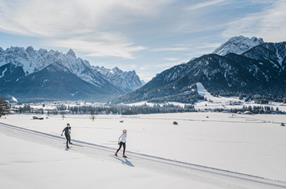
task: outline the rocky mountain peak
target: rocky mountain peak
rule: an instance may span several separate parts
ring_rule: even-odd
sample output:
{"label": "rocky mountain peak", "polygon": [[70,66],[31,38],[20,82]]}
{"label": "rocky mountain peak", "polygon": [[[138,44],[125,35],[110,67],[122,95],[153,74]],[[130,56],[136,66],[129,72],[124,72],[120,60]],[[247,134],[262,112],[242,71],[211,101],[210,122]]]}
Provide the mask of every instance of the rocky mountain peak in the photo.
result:
{"label": "rocky mountain peak", "polygon": [[256,46],[264,43],[264,41],[262,38],[252,37],[251,38],[240,35],[241,36],[236,36],[231,38],[216,49],[213,53],[216,54],[223,56],[230,53],[241,54]]}
{"label": "rocky mountain peak", "polygon": [[76,57],[76,56],[75,52],[71,49],[69,49],[67,53],[66,54],[66,55],[74,57]]}

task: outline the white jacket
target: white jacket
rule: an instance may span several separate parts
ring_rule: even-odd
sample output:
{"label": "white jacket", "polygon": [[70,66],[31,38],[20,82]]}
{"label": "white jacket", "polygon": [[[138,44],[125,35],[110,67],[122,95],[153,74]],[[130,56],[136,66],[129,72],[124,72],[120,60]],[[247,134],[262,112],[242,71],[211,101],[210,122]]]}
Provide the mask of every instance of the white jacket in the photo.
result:
{"label": "white jacket", "polygon": [[127,133],[123,133],[119,138],[119,142],[121,142],[126,143]]}

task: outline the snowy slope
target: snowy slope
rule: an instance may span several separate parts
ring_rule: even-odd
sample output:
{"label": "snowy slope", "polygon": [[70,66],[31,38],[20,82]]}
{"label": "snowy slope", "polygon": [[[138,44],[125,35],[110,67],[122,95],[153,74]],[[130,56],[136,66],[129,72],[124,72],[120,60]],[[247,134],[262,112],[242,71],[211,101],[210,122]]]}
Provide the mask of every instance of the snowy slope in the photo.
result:
{"label": "snowy slope", "polygon": [[96,145],[82,141],[73,141],[75,145],[73,145],[71,151],[63,151],[64,140],[56,135],[47,134],[19,128],[7,125],[0,124],[0,144],[3,155],[0,161],[0,188],[28,188],[72,188],[128,188],[157,188],[187,188],[212,189],[247,188],[245,189],[285,188],[285,182],[246,175],[228,171],[171,160],[164,158],[135,153],[130,152],[130,158],[126,159],[120,158],[113,158],[112,153],[116,150],[103,146]]}
{"label": "snowy slope", "polygon": [[231,38],[226,42],[216,49],[216,50],[212,53],[224,56],[225,55],[229,53],[241,54],[254,47],[265,42],[262,40],[264,39],[260,38],[253,37],[249,38],[244,36],[237,36]]}
{"label": "snowy slope", "polygon": [[197,91],[200,96],[204,97],[205,101],[206,101],[219,104],[224,104],[228,105],[232,103],[233,102],[242,102],[243,104],[243,100],[239,100],[239,98],[237,97],[226,97],[216,96],[218,97],[211,95],[213,94],[210,94],[202,84],[203,83],[197,82],[196,85],[197,87]]}

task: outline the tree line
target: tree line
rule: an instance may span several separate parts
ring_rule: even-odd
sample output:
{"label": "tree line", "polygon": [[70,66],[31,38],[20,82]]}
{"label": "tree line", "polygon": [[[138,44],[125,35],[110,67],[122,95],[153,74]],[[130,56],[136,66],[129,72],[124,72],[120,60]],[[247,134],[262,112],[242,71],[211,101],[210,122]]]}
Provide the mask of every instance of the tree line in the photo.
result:
{"label": "tree line", "polygon": [[[285,112],[271,106],[244,106],[240,108],[233,108],[229,109],[221,108],[210,109],[198,110],[192,105],[187,105],[181,106],[170,104],[158,105],[160,104],[155,104],[151,106],[145,104],[140,106],[116,105],[95,106],[89,105],[81,105],[73,106],[62,104],[57,106],[53,109],[46,109],[44,103],[42,108],[34,108],[29,105],[30,104],[26,104],[22,106],[13,107],[12,109],[13,113],[23,113],[44,114],[48,114],[46,115],[52,114],[56,115],[59,114],[63,115],[68,114],[91,114],[89,115],[108,114],[130,115],[141,114],[166,113],[194,112],[201,111],[224,112],[235,113],[258,114],[270,114],[274,113],[279,114],[284,114]],[[0,117],[10,113],[10,107],[9,103],[4,100],[0,98]]]}
{"label": "tree line", "polygon": [[94,106],[86,105],[78,106],[58,105],[55,109],[49,110],[44,108],[38,108],[36,109],[31,107],[30,105],[26,104],[26,105],[16,108],[18,109],[14,109],[15,114],[16,113],[28,113],[45,114],[43,113],[50,114],[89,114],[93,115],[102,114],[113,114],[128,115],[141,114],[162,113],[166,113],[189,112],[194,112],[195,110],[194,106],[192,105],[178,106],[170,104],[164,105],[156,105],[150,106],[146,105],[136,106],[118,105],[100,106]]}

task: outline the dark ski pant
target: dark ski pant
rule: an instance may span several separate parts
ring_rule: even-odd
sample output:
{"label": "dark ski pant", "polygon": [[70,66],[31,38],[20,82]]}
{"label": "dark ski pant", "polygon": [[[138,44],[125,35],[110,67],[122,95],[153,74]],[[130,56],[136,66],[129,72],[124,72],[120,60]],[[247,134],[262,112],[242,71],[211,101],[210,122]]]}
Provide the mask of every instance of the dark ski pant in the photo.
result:
{"label": "dark ski pant", "polygon": [[122,142],[119,143],[119,148],[117,149],[116,154],[118,153],[122,146],[123,146],[123,155],[125,155],[126,145],[126,143]]}
{"label": "dark ski pant", "polygon": [[66,141],[66,148],[69,148],[69,144],[71,144],[71,138],[69,134],[67,134],[65,135]]}

